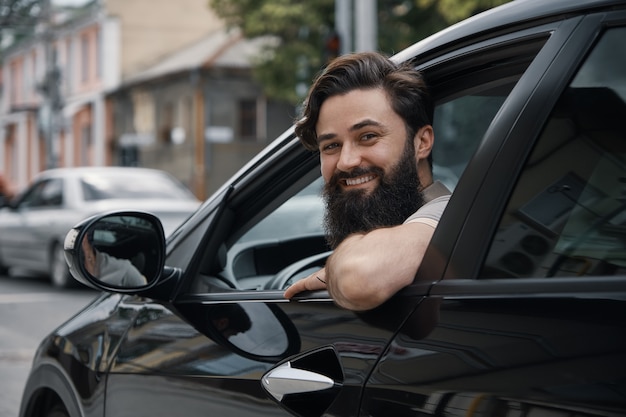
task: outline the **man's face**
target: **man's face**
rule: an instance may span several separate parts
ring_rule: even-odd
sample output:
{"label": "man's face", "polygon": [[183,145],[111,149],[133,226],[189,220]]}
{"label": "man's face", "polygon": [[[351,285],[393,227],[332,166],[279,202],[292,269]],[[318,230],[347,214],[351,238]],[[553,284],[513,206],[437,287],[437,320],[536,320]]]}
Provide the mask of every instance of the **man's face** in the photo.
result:
{"label": "man's face", "polygon": [[347,235],[357,232],[366,232],[375,228],[401,224],[405,219],[422,205],[413,138],[408,138],[404,122],[392,109],[387,96],[382,89],[355,90],[343,95],[330,97],[322,104],[316,128],[320,152],[322,174],[326,184],[324,190],[326,205],[325,225],[330,245],[335,248]]}

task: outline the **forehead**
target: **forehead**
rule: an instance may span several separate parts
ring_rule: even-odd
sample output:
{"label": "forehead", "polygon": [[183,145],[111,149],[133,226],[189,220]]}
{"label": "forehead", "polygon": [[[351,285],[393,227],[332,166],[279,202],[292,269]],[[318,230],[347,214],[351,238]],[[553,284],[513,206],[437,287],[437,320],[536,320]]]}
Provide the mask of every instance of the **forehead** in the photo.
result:
{"label": "forehead", "polygon": [[390,100],[385,91],[381,88],[363,89],[353,90],[344,94],[332,96],[328,98],[322,103],[318,120],[316,126],[318,135],[324,133],[320,130],[345,128],[361,122],[364,118],[384,122],[389,122],[391,118],[401,119],[392,109]]}

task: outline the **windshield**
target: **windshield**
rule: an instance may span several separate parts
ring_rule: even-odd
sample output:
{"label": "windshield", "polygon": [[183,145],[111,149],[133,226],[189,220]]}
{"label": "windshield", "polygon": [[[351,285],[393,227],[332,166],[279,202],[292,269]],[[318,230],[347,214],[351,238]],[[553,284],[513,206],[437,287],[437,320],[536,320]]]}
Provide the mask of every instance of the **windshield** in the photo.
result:
{"label": "windshield", "polygon": [[88,174],[82,177],[81,181],[81,185],[85,201],[91,201],[109,199],[144,199],[148,198],[175,199],[192,199],[194,195],[181,184],[165,173],[155,172],[139,172],[133,173],[126,172],[122,173],[108,173]]}

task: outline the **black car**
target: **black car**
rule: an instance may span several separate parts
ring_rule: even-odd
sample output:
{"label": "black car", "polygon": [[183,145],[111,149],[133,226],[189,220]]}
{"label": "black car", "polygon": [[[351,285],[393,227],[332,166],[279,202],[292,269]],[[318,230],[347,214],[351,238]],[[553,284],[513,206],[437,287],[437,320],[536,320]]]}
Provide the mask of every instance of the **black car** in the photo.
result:
{"label": "black car", "polygon": [[[337,307],[326,292],[303,293],[290,301],[283,298],[283,288],[322,264],[329,252],[319,222],[323,206],[319,199],[320,175],[318,155],[305,151],[291,130],[276,140],[204,203],[192,217],[165,240],[158,219],[144,212],[119,212],[100,215],[72,228],[65,241],[66,257],[76,278],[106,292],[46,338],[38,349],[22,400],[21,417],[74,416],[372,416],[572,417],[626,416],[626,2],[611,0],[517,0],[457,24],[397,54],[394,60],[409,61],[424,73],[436,101],[435,175],[454,191],[413,284],[373,311],[357,313]],[[138,288],[91,275],[86,264],[94,249],[120,259],[120,268],[137,269],[149,283]]]}

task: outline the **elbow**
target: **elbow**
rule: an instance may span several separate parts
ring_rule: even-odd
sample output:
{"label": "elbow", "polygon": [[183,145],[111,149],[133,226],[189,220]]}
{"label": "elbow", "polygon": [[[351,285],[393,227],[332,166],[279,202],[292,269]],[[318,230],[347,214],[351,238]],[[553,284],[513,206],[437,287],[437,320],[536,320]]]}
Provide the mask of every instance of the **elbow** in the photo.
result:
{"label": "elbow", "polygon": [[377,307],[386,301],[392,294],[387,294],[386,290],[380,286],[376,279],[371,279],[357,270],[354,270],[341,276],[341,278],[336,280],[330,292],[335,302],[340,306],[347,309],[355,311],[363,311],[370,310]]}

